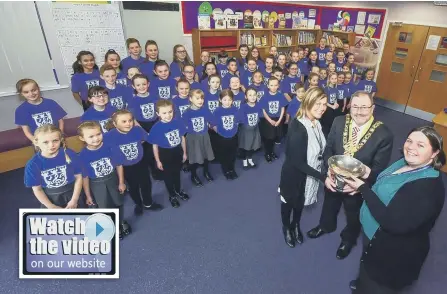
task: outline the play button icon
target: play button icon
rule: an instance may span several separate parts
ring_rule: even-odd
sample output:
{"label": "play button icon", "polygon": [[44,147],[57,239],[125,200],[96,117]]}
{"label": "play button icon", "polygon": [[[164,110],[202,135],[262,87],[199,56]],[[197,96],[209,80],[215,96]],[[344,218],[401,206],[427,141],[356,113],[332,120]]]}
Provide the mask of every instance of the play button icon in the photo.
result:
{"label": "play button icon", "polygon": [[88,217],[85,223],[85,237],[89,237],[89,240],[108,241],[112,240],[116,232],[116,227],[113,221],[110,216],[101,213],[97,213]]}

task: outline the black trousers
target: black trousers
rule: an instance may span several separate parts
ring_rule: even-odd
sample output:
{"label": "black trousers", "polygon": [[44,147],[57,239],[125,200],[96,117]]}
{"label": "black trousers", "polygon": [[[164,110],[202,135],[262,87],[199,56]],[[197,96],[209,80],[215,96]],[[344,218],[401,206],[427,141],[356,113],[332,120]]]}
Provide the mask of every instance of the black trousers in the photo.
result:
{"label": "black trousers", "polygon": [[[143,142],[142,144],[143,148],[143,159],[149,167],[151,171],[154,178],[158,179],[162,177],[161,172],[157,167],[153,151],[153,145],[147,142]],[[153,126],[157,121],[148,122],[142,121],[138,121],[138,122],[145,131],[149,133],[151,129]]]}
{"label": "black trousers", "polygon": [[240,150],[240,154],[242,159],[251,159],[254,152],[254,150],[252,150],[238,149]]}
{"label": "black trousers", "polygon": [[216,138],[218,153],[217,152],[219,162],[221,165],[223,173],[226,173],[235,169],[235,164],[238,146],[238,139],[237,134],[231,138],[227,138],[217,135]]}
{"label": "black trousers", "polygon": [[152,184],[148,167],[144,160],[140,160],[139,162],[133,165],[127,166],[123,166],[125,179],[129,186],[129,192],[131,197],[135,204],[135,205],[140,206],[144,205],[149,206],[153,204],[152,195]]}
{"label": "black trousers", "polygon": [[181,182],[180,177],[182,165],[183,154],[183,150],[180,144],[176,147],[172,148],[158,148],[159,152],[159,157],[161,162],[163,166],[162,176],[166,187],[170,196],[175,196],[175,192],[181,192]]}
{"label": "black trousers", "polygon": [[[290,229],[294,228],[298,225],[299,226],[302,213],[304,206],[304,197],[301,198],[303,199],[300,199],[294,203],[287,203],[281,202],[281,217],[283,226]],[[292,215],[292,219],[291,221],[291,217]]]}
{"label": "black trousers", "polygon": [[327,108],[320,121],[322,128],[323,133],[327,139],[329,133],[332,126],[332,124],[336,116],[336,112],[339,110],[334,110],[331,108],[327,107]]}
{"label": "black trousers", "polygon": [[342,241],[351,245],[355,245],[361,230],[361,224],[359,218],[360,210],[363,200],[360,194],[352,196],[344,193],[335,192],[335,193],[325,188],[325,195],[320,221],[320,228],[327,232],[332,232],[336,230],[337,224],[337,216],[343,203],[346,215],[347,224],[340,234]]}

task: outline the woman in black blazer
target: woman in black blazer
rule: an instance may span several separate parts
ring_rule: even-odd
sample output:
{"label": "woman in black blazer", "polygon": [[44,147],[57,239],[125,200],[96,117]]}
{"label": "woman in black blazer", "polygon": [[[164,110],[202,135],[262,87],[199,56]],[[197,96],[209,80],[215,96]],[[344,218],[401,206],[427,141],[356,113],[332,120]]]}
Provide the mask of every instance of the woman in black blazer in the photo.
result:
{"label": "woman in black blazer", "polygon": [[[362,194],[364,201],[360,214],[364,237],[364,249],[361,259],[358,279],[351,282],[352,293],[360,294],[391,293],[398,293],[418,279],[419,274],[430,248],[429,234],[433,227],[443,207],[445,195],[444,187],[439,169],[445,164],[446,160],[443,150],[443,138],[431,127],[420,127],[411,131],[403,147],[404,158],[394,163],[380,174],[371,188],[361,180],[357,178],[346,180],[347,184]],[[368,168],[363,178],[374,177]]]}
{"label": "woman in black blazer", "polygon": [[[285,150],[285,159],[282,168],[279,188],[281,197],[281,214],[285,241],[288,246],[293,248],[296,243],[302,244],[303,240],[303,236],[300,227],[300,220],[305,201],[309,204],[315,202],[319,183],[318,180],[324,182],[325,178],[321,173],[322,160],[322,156],[326,143],[319,120],[327,108],[327,98],[323,90],[317,87],[309,89],[306,93],[296,117],[289,124],[289,129],[287,135]],[[289,220],[293,212],[293,221]]]}

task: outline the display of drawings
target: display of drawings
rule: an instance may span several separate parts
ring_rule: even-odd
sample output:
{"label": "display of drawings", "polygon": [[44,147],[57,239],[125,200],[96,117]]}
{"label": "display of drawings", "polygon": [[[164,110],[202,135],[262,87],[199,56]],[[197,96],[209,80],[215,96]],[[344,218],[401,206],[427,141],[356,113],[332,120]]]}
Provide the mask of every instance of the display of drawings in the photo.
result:
{"label": "display of drawings", "polygon": [[90,51],[95,55],[98,66],[102,65],[105,53],[110,49],[114,49],[119,54],[123,57],[127,55],[125,45],[124,33],[118,4],[83,4],[61,3],[55,2],[51,4],[54,25],[57,29],[56,34],[65,65],[67,75],[71,78],[73,72],[71,67],[79,51],[84,50]]}

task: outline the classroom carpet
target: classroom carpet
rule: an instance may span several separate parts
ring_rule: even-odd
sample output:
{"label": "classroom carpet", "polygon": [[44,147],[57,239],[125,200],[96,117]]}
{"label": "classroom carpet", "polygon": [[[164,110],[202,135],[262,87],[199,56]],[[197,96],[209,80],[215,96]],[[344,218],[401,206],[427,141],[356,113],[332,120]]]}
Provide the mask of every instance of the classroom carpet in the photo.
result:
{"label": "classroom carpet", "polygon": [[[133,233],[120,242],[120,280],[18,280],[18,208],[39,208],[38,203],[31,191],[23,186],[23,169],[0,174],[1,197],[0,216],[2,231],[0,238],[0,293],[109,293],[162,293],[245,294],[252,293],[341,294],[350,293],[349,282],[356,277],[361,251],[360,246],[356,246],[350,256],[341,261],[336,259],[335,253],[340,241],[339,233],[345,224],[344,212],[339,214],[337,231],[315,240],[306,238],[303,244],[292,249],[285,244],[281,230],[280,201],[277,191],[283,157],[282,146],[275,145],[281,158],[270,165],[265,162],[261,152],[256,153],[257,170],[242,171],[240,160],[237,164],[239,179],[228,182],[222,174],[219,165],[213,164],[211,169],[216,181],[199,188],[192,187],[188,174],[182,175],[184,189],[192,198],[187,202],[181,202],[181,207],[176,209],[170,206],[163,182],[154,182],[154,199],[166,207],[160,212],[146,212],[140,217],[133,216],[133,202],[126,196],[126,217],[133,228]],[[447,223],[447,214],[444,209],[431,235],[431,250],[422,270],[420,278],[407,293],[416,294],[428,293],[435,294],[445,293],[447,277],[447,239],[444,234]],[[398,159],[407,134],[412,128],[429,123],[385,108],[376,107],[375,116],[386,124],[395,135],[392,160]],[[302,216],[301,227],[304,233],[318,224],[323,198],[320,192],[317,205],[306,208]],[[443,177],[447,188],[447,177]]]}

